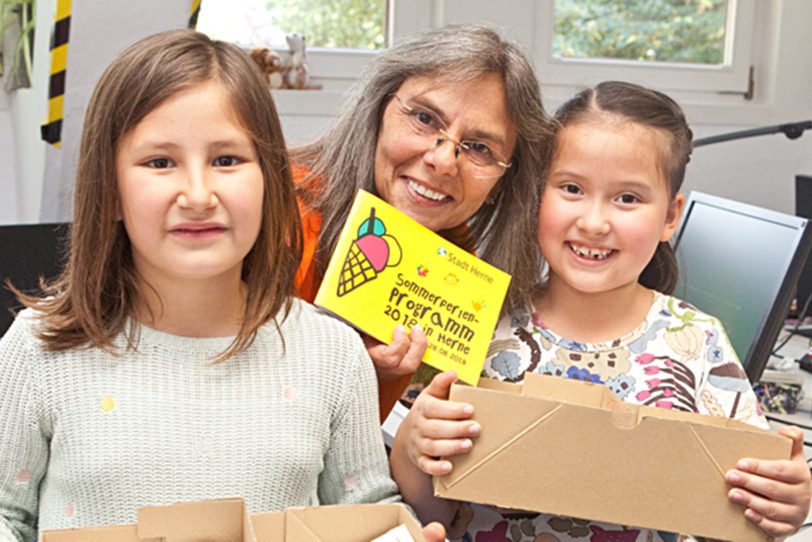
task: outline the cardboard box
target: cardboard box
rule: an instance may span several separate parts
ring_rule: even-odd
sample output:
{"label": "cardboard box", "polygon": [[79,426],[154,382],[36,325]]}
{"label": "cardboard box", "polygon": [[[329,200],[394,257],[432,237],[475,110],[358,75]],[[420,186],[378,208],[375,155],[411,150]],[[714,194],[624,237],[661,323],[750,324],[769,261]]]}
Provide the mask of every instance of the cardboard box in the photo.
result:
{"label": "cardboard box", "polygon": [[137,524],[130,525],[47,531],[42,532],[42,542],[239,542],[257,542],[243,499],[235,499],[202,501],[161,506],[145,506],[138,510]]}
{"label": "cardboard box", "polygon": [[479,388],[453,385],[450,400],[471,403],[482,429],[470,453],[450,458],[455,466],[451,474],[434,479],[435,495],[448,498],[667,531],[741,542],[770,540],[763,531],[745,519],[742,507],[729,502],[724,474],[741,458],[788,459],[792,450],[790,439],[732,420],[623,403],[605,386],[528,373],[523,386],[482,379]]}
{"label": "cardboard box", "polygon": [[139,508],[137,524],[129,525],[46,531],[42,532],[42,542],[320,542],[367,542],[403,523],[416,542],[424,542],[422,528],[401,504],[338,505],[307,508],[292,508],[282,512],[258,514],[249,517],[243,499],[235,498]]}
{"label": "cardboard box", "polygon": [[252,515],[252,521],[258,542],[368,542],[401,524],[405,525],[415,542],[424,542],[421,525],[408,513],[405,507],[399,504],[367,504],[365,505],[338,505],[309,508],[291,508],[283,512]]}

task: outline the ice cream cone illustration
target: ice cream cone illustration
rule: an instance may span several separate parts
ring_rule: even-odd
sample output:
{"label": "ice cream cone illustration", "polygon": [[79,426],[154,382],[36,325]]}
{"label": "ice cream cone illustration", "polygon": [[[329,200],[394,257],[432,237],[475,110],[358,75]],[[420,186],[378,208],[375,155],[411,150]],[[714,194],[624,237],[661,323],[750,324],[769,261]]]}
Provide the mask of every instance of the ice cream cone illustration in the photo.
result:
{"label": "ice cream cone illustration", "polygon": [[380,219],[375,217],[375,208],[371,207],[369,216],[360,226],[357,237],[351,245],[342,267],[337,289],[337,296],[341,297],[363,284],[376,278],[378,274],[388,266],[396,266],[400,261],[402,255],[400,245],[394,237],[386,234],[386,229],[384,224]]}

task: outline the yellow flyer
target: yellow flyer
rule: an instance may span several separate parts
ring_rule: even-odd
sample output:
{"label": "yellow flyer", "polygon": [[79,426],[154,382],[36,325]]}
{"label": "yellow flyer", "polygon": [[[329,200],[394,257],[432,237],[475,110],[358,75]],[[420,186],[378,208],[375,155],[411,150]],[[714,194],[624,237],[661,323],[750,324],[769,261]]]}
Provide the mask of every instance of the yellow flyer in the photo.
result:
{"label": "yellow flyer", "polygon": [[423,361],[441,370],[456,370],[461,380],[473,385],[477,384],[492,336],[510,280],[510,276],[452,244],[380,199],[364,191],[359,191],[338,242],[314,302],[380,341],[389,342],[397,325],[401,324],[408,330],[418,323],[427,335],[428,347]]}

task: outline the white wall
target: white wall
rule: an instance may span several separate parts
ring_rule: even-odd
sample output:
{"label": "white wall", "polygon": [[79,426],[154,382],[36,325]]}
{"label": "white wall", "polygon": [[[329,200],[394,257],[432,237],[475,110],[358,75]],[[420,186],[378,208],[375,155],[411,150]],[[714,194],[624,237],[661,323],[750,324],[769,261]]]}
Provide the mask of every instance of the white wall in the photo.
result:
{"label": "white wall", "polygon": [[[36,28],[41,30],[35,32],[33,58],[32,88],[18,90],[8,93],[0,86],[0,195],[0,224],[27,222],[39,222],[40,202],[44,175],[46,146],[40,137],[40,126],[47,118],[48,75],[50,62],[49,48],[50,30],[53,20],[53,6],[50,0],[39,0],[36,16]],[[12,51],[16,34],[7,40],[6,44]],[[11,65],[11,58],[7,56],[7,66]],[[0,78],[0,85],[6,82]]]}
{"label": "white wall", "polygon": [[[5,97],[14,111],[3,109],[4,97],[0,95],[0,223],[66,219],[69,215],[70,190],[59,189],[71,183],[84,104],[101,70],[122,47],[145,34],[184,25],[188,3],[147,0],[138,3],[74,0],[73,12],[87,14],[72,25],[63,152],[45,148],[38,140],[38,128],[44,117],[41,98],[47,90],[47,79],[25,97]],[[753,30],[754,63],[756,71],[756,93],[753,102],[736,97],[722,101],[688,93],[674,95],[684,106],[697,137],[812,118],[812,48],[808,44],[809,29],[812,24],[812,3],[807,0],[767,0],[757,2],[756,26]],[[794,211],[793,177],[799,173],[812,174],[812,131],[794,142],[777,135],[700,147],[693,154],[685,190],[697,189],[790,213]],[[515,0],[497,3],[490,0],[422,0],[426,8],[419,18],[422,26],[436,26],[448,21],[485,21],[500,26],[505,34],[521,42],[532,55],[538,31],[527,12],[534,7],[534,0]],[[328,81],[325,91],[302,94],[290,90],[275,93],[287,139],[292,143],[306,142],[327,126],[340,101],[347,81]],[[48,69],[47,38],[51,22],[42,23],[42,13],[50,14],[48,0],[40,0],[37,41],[46,40],[44,55],[38,49],[35,70]],[[543,84],[546,104],[552,111],[569,92]],[[48,165],[44,183],[39,169],[46,153]],[[40,192],[44,193],[45,204],[40,206]],[[545,73],[538,73],[545,84]],[[8,194],[15,203],[9,206]]]}
{"label": "white wall", "polygon": [[17,222],[18,213],[18,203],[15,179],[17,175],[15,170],[16,158],[14,153],[15,143],[14,133],[9,110],[0,108],[0,224]]}
{"label": "white wall", "polygon": [[[0,78],[0,218],[5,217],[6,221],[11,222],[16,221],[18,214],[17,192],[15,180],[17,176],[16,169],[17,160],[15,150],[17,145],[12,120],[12,113],[10,107],[10,97],[1,84],[5,82]],[[12,58],[8,51],[13,51],[13,46],[16,36],[10,31],[5,35],[3,60],[7,70],[11,66]]]}
{"label": "white wall", "polygon": [[[48,113],[48,88],[50,64],[49,46],[50,42],[50,31],[35,31],[34,48],[33,83],[32,88],[13,91],[10,100],[16,146],[15,150],[16,160],[17,200],[18,222],[39,222],[39,213],[45,167],[46,144],[40,137],[40,125],[46,121]],[[49,0],[40,0],[36,16],[37,29],[50,29],[53,19]]]}

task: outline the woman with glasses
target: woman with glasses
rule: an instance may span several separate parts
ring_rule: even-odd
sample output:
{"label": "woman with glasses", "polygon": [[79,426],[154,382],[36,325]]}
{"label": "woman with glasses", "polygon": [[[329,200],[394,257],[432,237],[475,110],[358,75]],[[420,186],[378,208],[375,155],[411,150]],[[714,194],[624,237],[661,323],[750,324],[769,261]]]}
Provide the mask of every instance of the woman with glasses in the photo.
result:
{"label": "woman with glasses", "polygon": [[[538,201],[543,173],[552,139],[551,123],[541,104],[539,85],[529,62],[516,46],[502,39],[493,29],[477,25],[450,25],[411,36],[381,53],[366,68],[332,127],[316,142],[291,151],[305,232],[304,258],[297,277],[301,296],[312,302],[358,189],[374,193],[423,225],[513,276],[503,310],[516,307],[529,298],[529,291],[540,264],[534,253],[525,249],[535,241]],[[381,415],[384,419],[416,369],[427,347],[424,333],[416,326],[408,336],[403,328],[395,328],[392,342],[387,345],[366,339],[369,352],[376,365],[381,395]]]}

